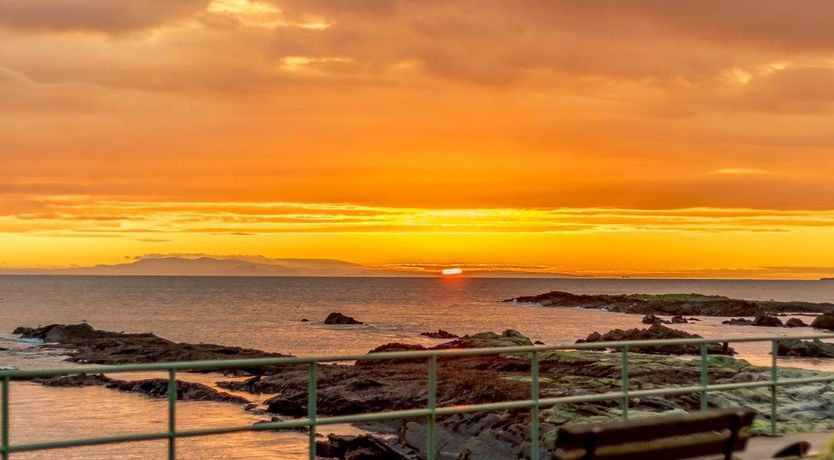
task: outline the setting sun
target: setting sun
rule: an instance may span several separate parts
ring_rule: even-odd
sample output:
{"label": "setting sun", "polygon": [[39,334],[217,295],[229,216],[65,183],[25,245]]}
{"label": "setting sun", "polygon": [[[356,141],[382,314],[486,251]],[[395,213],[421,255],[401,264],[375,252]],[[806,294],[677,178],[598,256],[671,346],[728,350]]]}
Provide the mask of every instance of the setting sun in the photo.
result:
{"label": "setting sun", "polygon": [[447,268],[441,270],[442,275],[447,276],[455,276],[462,275],[464,271],[460,268]]}

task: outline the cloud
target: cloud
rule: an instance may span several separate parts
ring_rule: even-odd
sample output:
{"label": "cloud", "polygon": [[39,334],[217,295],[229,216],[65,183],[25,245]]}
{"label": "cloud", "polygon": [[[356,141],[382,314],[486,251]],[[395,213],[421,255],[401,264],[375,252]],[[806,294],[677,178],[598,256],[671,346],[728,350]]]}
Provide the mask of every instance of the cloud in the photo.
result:
{"label": "cloud", "polygon": [[24,31],[67,32],[79,31],[118,34],[137,31],[154,27],[170,22],[190,17],[206,7],[208,0],[122,0],[112,1],[90,0],[0,0],[0,26]]}
{"label": "cloud", "polygon": [[766,170],[753,168],[721,168],[716,170],[712,171],[713,174],[726,175],[752,175],[769,174],[770,172]]}

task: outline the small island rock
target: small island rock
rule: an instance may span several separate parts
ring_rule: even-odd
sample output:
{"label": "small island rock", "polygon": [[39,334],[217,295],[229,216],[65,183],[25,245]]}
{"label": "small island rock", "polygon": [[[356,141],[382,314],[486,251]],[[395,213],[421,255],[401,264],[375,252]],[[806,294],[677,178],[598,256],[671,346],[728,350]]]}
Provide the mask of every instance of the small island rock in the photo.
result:
{"label": "small island rock", "polygon": [[338,312],[333,312],[328,315],[323,324],[332,324],[343,325],[355,325],[364,324],[360,321],[359,321],[352,317],[343,314]]}
{"label": "small island rock", "polygon": [[442,329],[438,329],[438,332],[423,332],[419,335],[435,339],[454,339],[460,337],[457,335]]}

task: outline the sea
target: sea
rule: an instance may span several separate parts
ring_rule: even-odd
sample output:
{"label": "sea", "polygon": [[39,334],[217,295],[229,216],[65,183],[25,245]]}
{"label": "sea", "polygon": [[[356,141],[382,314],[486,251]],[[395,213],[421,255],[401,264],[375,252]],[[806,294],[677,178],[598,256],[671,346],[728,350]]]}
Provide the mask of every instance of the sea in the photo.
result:
{"label": "sea", "polygon": [[[670,280],[561,278],[557,279],[427,278],[208,277],[121,276],[0,276],[0,367],[28,369],[68,365],[60,353],[18,340],[11,332],[17,327],[86,322],[100,329],[130,332],[151,332],[174,341],[218,343],[303,356],[364,353],[384,343],[401,342],[429,345],[443,342],[421,336],[421,332],[442,329],[458,334],[514,329],[547,344],[571,343],[595,331],[642,326],[640,316],[586,309],[545,307],[507,302],[503,299],[558,290],[579,294],[633,294],[701,293],[755,300],[834,302],[834,281]],[[25,382],[11,383],[11,441],[15,444],[59,439],[167,430],[167,402],[97,387],[56,389]],[[306,459],[305,434],[261,432],[177,440],[178,459]],[[139,443],[15,454],[13,459],[135,459],[164,458],[167,448],[164,442]],[[178,429],[253,423],[269,418],[247,412],[237,405],[208,402],[178,402]],[[768,335],[805,335],[817,332],[809,328],[779,329],[721,325],[722,318],[701,317],[701,321],[674,327],[707,337],[742,337]],[[769,343],[734,344],[741,358],[760,365],[770,364]],[[834,366],[824,360],[784,359],[785,366],[834,371]],[[340,312],[362,321],[363,325],[335,326],[322,324],[330,312]],[[229,378],[208,374],[185,374],[181,378],[208,384]],[[346,435],[361,432],[352,426],[336,426],[328,430]],[[143,373],[118,378],[143,378],[155,375]]]}

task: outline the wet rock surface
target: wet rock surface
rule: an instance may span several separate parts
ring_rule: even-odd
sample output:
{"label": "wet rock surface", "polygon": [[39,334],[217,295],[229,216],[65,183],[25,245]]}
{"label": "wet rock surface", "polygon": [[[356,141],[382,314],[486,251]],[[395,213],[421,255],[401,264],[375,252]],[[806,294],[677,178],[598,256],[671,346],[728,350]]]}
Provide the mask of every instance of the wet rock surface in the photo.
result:
{"label": "wet rock surface", "polygon": [[[157,398],[168,398],[168,379],[121,380],[112,378],[99,374],[82,374],[78,375],[37,379],[33,380],[45,386],[56,387],[73,387],[100,386],[125,392],[138,393]],[[177,400],[190,401],[204,401],[227,402],[247,405],[250,401],[245,398],[218,391],[206,385],[187,381],[177,380],[176,384]]]}
{"label": "wet rock surface", "polygon": [[[742,316],[753,317],[769,313],[786,312],[825,313],[834,313],[834,304],[829,303],[759,301],[749,301],[721,296],[694,294],[670,294],[650,295],[646,294],[618,295],[581,295],[558,291],[532,296],[524,296],[506,300],[504,302],[535,303],[543,306],[574,307],[596,309],[603,309],[608,311],[648,315],[648,314],[678,316]],[[830,326],[834,329],[834,321]]]}

